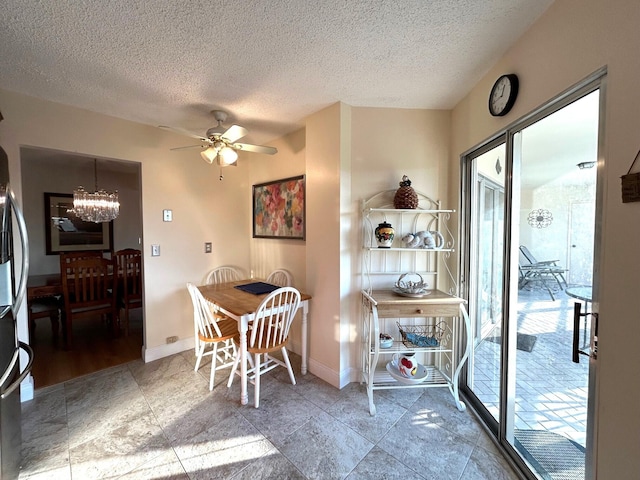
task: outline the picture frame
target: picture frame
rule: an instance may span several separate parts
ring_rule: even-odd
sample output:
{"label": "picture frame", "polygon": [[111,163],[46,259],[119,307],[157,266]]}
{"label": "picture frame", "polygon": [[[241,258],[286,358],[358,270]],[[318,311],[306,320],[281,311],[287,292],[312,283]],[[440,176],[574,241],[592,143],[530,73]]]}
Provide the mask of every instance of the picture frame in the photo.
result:
{"label": "picture frame", "polygon": [[270,238],[304,240],[306,235],[305,204],[305,176],[301,175],[253,185],[253,238]]}
{"label": "picture frame", "polygon": [[44,192],[45,233],[46,241],[46,255],[56,255],[62,252],[77,251],[111,251],[113,243],[113,221],[100,223],[86,222],[73,213],[73,194]]}

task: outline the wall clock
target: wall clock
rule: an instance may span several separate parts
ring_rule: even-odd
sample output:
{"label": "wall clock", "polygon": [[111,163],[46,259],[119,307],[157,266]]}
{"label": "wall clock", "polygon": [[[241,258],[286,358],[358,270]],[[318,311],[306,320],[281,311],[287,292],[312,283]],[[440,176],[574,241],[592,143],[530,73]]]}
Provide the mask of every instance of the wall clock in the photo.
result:
{"label": "wall clock", "polygon": [[517,75],[513,74],[506,74],[499,77],[494,84],[490,93],[488,103],[489,112],[494,116],[505,116],[511,109],[517,99],[519,83]]}

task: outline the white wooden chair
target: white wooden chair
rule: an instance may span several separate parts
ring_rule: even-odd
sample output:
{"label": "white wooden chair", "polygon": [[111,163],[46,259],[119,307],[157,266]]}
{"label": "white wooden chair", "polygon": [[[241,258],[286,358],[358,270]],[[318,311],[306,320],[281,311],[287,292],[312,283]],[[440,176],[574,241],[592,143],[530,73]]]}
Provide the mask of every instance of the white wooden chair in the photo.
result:
{"label": "white wooden chair", "polygon": [[[254,384],[255,408],[259,408],[260,382],[260,376],[279,366],[287,368],[292,384],[296,384],[294,373],[289,360],[286,348],[288,341],[289,330],[300,304],[300,294],[298,290],[292,287],[282,287],[270,293],[261,303],[256,311],[255,318],[249,326],[247,345],[247,354],[249,358],[250,367],[247,372],[248,380]],[[238,366],[240,355],[237,354],[227,387],[231,387],[235,374],[239,375]],[[283,361],[271,356],[270,353],[278,350],[282,352]],[[234,338],[234,342],[239,346],[239,333]],[[260,360],[263,354],[265,359]]]}
{"label": "white wooden chair", "polygon": [[[232,338],[238,333],[237,322],[232,319],[219,315],[213,311],[213,306],[205,300],[201,293],[195,285],[188,282],[187,286],[192,300],[194,312],[194,330],[196,341],[196,355],[197,359],[194,370],[198,371],[202,358],[206,355],[212,355],[209,390],[213,389],[216,371],[233,365],[236,357],[236,349]],[[211,351],[205,352],[207,345],[212,345]]]}
{"label": "white wooden chair", "polygon": [[290,272],[286,270],[282,269],[277,269],[270,273],[266,280],[266,283],[282,287],[287,286],[293,286],[293,278]]}
{"label": "white wooden chair", "polygon": [[241,270],[235,267],[231,266],[222,266],[213,269],[206,275],[204,280],[204,284],[214,284],[223,283],[240,280],[243,278],[243,274]]}

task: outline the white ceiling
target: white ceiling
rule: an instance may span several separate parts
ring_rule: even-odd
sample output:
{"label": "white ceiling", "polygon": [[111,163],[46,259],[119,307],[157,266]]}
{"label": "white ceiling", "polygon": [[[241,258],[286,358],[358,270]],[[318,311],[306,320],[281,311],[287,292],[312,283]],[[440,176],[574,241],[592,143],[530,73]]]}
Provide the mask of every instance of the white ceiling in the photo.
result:
{"label": "white ceiling", "polygon": [[220,108],[231,114],[226,124],[238,123],[251,131],[242,142],[263,143],[303,126],[304,117],[339,100],[354,106],[439,109],[452,109],[527,28],[546,10],[553,0],[315,0],[189,0],[82,0],[4,0],[0,20],[0,87],[10,90],[154,126],[167,125],[202,134],[215,123],[209,111]]}

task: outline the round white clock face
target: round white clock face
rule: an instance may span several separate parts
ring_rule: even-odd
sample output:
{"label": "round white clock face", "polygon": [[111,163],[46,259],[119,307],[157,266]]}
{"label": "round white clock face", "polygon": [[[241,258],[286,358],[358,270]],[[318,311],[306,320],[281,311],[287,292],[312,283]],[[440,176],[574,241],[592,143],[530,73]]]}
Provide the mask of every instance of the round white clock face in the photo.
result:
{"label": "round white clock face", "polygon": [[511,108],[515,102],[518,87],[516,75],[503,75],[497,80],[492,89],[489,99],[489,109],[491,114],[495,116],[501,116],[506,114]]}

